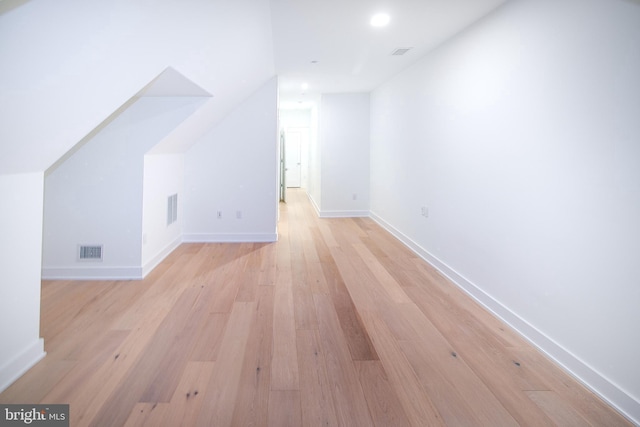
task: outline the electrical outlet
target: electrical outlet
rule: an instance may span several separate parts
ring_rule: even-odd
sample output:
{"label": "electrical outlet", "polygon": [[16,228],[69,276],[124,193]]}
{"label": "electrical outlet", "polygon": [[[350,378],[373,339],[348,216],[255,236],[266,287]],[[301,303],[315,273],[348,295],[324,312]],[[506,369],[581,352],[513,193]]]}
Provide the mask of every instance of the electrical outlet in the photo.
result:
{"label": "electrical outlet", "polygon": [[222,218],[222,211],[217,211],[217,218],[220,219]]}
{"label": "electrical outlet", "polygon": [[238,219],[242,219],[242,212],[243,211],[239,210],[237,211],[236,212],[236,218]]}
{"label": "electrical outlet", "polygon": [[423,206],[421,209],[421,215],[428,219],[429,216],[429,212],[427,207]]}
{"label": "electrical outlet", "polygon": [[352,200],[355,200],[353,201],[357,200],[357,193],[353,193],[352,196]]}

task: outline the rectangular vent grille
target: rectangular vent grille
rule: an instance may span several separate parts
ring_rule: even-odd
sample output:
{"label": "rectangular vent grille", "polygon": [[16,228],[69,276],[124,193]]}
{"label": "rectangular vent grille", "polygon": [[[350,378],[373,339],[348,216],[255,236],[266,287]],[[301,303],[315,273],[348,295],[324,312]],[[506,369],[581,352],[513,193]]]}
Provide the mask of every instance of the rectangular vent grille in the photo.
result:
{"label": "rectangular vent grille", "polygon": [[101,261],[103,254],[103,245],[79,245],[79,260],[97,260]]}
{"label": "rectangular vent grille", "polygon": [[398,48],[394,50],[391,54],[393,56],[401,56],[405,54],[410,50],[413,49],[410,47],[406,47],[408,48]]}
{"label": "rectangular vent grille", "polygon": [[177,206],[178,206],[177,202],[178,194],[175,194],[168,197],[167,212],[167,226],[172,224],[177,221]]}

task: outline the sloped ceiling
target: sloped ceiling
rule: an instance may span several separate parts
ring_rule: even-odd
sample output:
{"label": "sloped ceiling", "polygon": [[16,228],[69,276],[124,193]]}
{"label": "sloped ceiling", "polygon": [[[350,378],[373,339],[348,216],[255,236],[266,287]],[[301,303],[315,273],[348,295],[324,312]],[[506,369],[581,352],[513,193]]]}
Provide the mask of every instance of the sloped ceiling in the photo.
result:
{"label": "sloped ceiling", "polygon": [[194,128],[203,130],[206,126],[206,121],[202,119],[203,115],[200,109],[203,105],[208,105],[204,117],[208,117],[206,113],[215,108],[215,100],[212,100],[213,95],[208,92],[196,84],[174,69],[170,67],[164,71],[146,87],[139,92],[138,96],[143,97],[187,97],[194,98],[199,105],[195,113],[188,117],[175,129],[155,145],[147,154],[183,153],[188,149],[196,142],[198,134],[189,134]]}
{"label": "sloped ceiling", "polygon": [[[87,0],[80,2],[73,0],[1,0],[4,4],[0,19],[0,174],[45,171],[160,74],[154,84],[146,89],[146,96],[176,95],[213,96],[163,144],[163,150],[183,150],[275,74],[279,74],[281,107],[324,92],[356,92],[369,91],[416,61],[427,52],[491,11],[506,0],[348,0],[208,0],[159,0],[152,2],[141,0]],[[369,25],[370,15],[380,11],[388,12],[392,20],[388,27],[375,29]],[[405,56],[392,56],[390,52],[399,47],[412,47]],[[301,90],[302,82],[309,84],[309,89]]]}
{"label": "sloped ceiling", "polygon": [[[267,0],[215,1],[193,0],[174,1],[116,0],[112,1],[88,0],[80,2],[73,0],[31,0],[0,13],[0,169],[0,174],[42,171],[47,169],[168,67],[178,70],[199,88],[214,96],[189,123],[188,137],[195,138],[213,125],[275,74],[273,53],[270,8]],[[166,76],[146,95],[151,95],[163,85],[165,92],[171,85],[171,75]]]}
{"label": "sloped ceiling", "polygon": [[[175,104],[184,105],[183,98],[190,98],[195,110],[213,96],[212,95],[171,67],[168,67],[135,95],[114,111],[96,127],[61,156],[45,171],[45,175],[50,174],[83,146],[88,143],[106,127],[132,106],[135,101],[141,98],[173,98],[180,101]],[[176,132],[175,129],[156,145],[160,146],[151,151],[156,153],[185,151],[186,147],[183,140],[169,137]]]}
{"label": "sloped ceiling", "polygon": [[195,83],[173,68],[168,67],[143,89],[139,92],[138,96],[151,97],[211,97],[213,95]]}

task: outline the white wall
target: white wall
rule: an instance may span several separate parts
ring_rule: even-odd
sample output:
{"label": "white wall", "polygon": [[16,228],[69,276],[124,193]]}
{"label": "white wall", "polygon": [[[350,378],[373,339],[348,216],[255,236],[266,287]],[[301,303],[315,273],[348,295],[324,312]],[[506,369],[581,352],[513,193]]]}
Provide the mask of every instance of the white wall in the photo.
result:
{"label": "white wall", "polygon": [[[184,185],[184,154],[154,154],[144,156],[144,172],[142,210],[142,276],[146,275],[174,249],[182,242],[182,236]],[[177,222],[167,225],[168,197],[174,194],[178,194],[177,215]]]}
{"label": "white wall", "polygon": [[319,123],[319,142],[321,153],[321,177],[322,187],[319,207],[321,216],[367,216],[369,209],[369,117],[370,111],[369,94],[353,93],[355,94],[323,94],[320,107],[321,115]]}
{"label": "white wall", "polygon": [[[186,97],[143,97],[136,101],[86,143],[67,160],[48,173],[45,182],[44,248],[43,255],[43,278],[105,279],[142,277],[142,247],[144,154],[161,140],[201,105],[201,99]],[[104,245],[102,262],[79,261],[77,257],[78,245],[92,245],[97,244]],[[155,235],[163,232],[150,226],[147,231],[147,242],[159,240],[167,245],[166,238]],[[166,182],[147,183],[147,189],[152,193]],[[154,252],[146,262],[158,253],[157,248]],[[172,183],[168,191],[176,186]]]}
{"label": "white wall", "polygon": [[[13,175],[26,172],[42,174],[167,67],[172,67],[215,97],[175,130],[179,136],[163,140],[179,146],[178,152],[184,152],[193,141],[222,119],[274,73],[270,8],[268,0],[247,0],[231,2],[181,1],[161,0],[150,2],[57,1],[31,0],[11,5],[0,4],[0,161],[0,175]],[[38,290],[42,264],[33,262],[5,282],[5,272],[0,273],[5,291],[23,299],[14,307],[24,309],[14,322],[37,326],[39,321],[39,296],[24,284]],[[43,232],[42,206],[37,212],[12,212],[12,229]],[[31,254],[17,251],[24,244],[21,236],[8,233],[3,236],[1,247],[13,249],[16,259],[34,260]],[[32,201],[38,198],[42,204],[43,190],[34,185],[17,184],[11,195],[19,194],[22,200]],[[118,228],[120,233],[138,234],[137,255],[128,254],[121,266],[127,267],[134,258],[139,272],[141,227],[137,225],[138,230]],[[9,343],[9,348],[2,346],[16,358],[23,350],[12,343],[13,332],[1,329],[0,341]],[[23,366],[7,365],[0,359],[3,378],[20,374]],[[140,192],[129,215],[139,216],[143,197]],[[62,242],[65,257],[69,255],[69,246]],[[75,267],[65,258],[64,265]],[[41,218],[37,224],[31,215]],[[72,235],[74,241],[84,236]]]}
{"label": "white wall", "polygon": [[311,134],[309,148],[309,168],[308,195],[316,210],[319,211],[319,205],[321,201],[322,187],[321,173],[322,171],[322,156],[321,147],[318,134],[319,132],[319,118],[320,114],[318,106],[311,110]]}
{"label": "white wall", "polygon": [[286,128],[290,127],[299,128],[311,128],[311,109],[281,109],[279,118],[281,127]]}
{"label": "white wall", "polygon": [[[633,419],[640,423],[640,342],[638,335],[640,296],[640,143],[640,8],[637,3],[619,0],[520,0],[508,4],[373,92],[371,100],[371,209],[375,217],[423,255]],[[429,217],[421,216],[421,206],[428,207]]]}
{"label": "white wall", "polygon": [[204,114],[195,116],[181,133],[190,139],[197,136],[224,116],[274,73],[270,8],[268,0],[247,0],[231,2],[188,0],[177,2],[170,0],[140,2],[87,0],[80,3],[73,0],[31,0],[11,10],[0,14],[0,119],[0,140],[11,143],[0,145],[0,173],[45,170],[169,65],[215,96],[215,102],[208,103]]}
{"label": "white wall", "polygon": [[[277,78],[273,77],[232,112],[217,126],[205,135],[185,154],[184,241],[275,241],[277,237],[276,230],[278,199],[278,179],[277,172],[279,139],[277,115]],[[222,211],[222,218],[217,218],[217,211]],[[237,218],[237,211],[241,211],[241,218]]]}
{"label": "white wall", "polygon": [[39,334],[40,304],[40,270],[42,243],[43,181],[43,173],[33,173],[14,175],[0,175],[0,197],[2,201],[0,212],[0,287],[0,385],[0,392],[44,356],[44,344]]}

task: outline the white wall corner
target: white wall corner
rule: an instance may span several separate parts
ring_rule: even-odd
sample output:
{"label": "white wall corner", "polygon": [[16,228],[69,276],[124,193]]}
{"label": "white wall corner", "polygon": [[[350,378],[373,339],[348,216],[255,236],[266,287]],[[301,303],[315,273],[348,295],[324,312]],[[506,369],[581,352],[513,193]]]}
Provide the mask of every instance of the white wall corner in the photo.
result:
{"label": "white wall corner", "polygon": [[44,338],[39,338],[12,359],[0,367],[0,392],[2,392],[31,368],[46,356],[46,352],[44,350]]}
{"label": "white wall corner", "polygon": [[142,278],[146,277],[149,273],[159,265],[166,257],[179,247],[182,242],[182,235],[181,235],[173,241],[146,263],[142,267]]}
{"label": "white wall corner", "polygon": [[317,204],[314,198],[311,193],[312,192],[307,191],[307,195],[309,200],[311,203],[317,215],[320,216],[320,209]]}
{"label": "white wall corner", "polygon": [[353,218],[370,217],[371,215],[368,210],[321,210],[318,206],[315,200],[312,196],[310,192],[306,192],[308,198],[316,213],[318,217],[323,218]]}
{"label": "white wall corner", "polygon": [[584,362],[578,357],[547,336],[462,275],[433,255],[407,236],[395,228],[373,211],[370,216],[373,220],[399,240],[411,250],[435,268],[453,283],[479,303],[486,309],[505,323],[558,365],[566,372],[617,410],[636,425],[640,425],[640,403],[622,389]]}
{"label": "white wall corner", "polygon": [[44,344],[39,332],[40,318],[41,282],[40,273],[41,266],[44,175],[41,171],[35,173],[12,175],[0,175],[0,193],[3,203],[0,215],[0,293],[0,392],[44,356]]}

